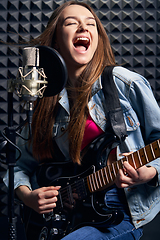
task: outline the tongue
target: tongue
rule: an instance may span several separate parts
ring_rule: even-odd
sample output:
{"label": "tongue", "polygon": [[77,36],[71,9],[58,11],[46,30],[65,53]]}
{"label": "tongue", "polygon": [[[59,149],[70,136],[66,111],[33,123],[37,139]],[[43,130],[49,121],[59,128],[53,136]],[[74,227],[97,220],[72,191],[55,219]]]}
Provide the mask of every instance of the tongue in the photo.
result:
{"label": "tongue", "polygon": [[86,49],[86,47],[82,46],[76,46],[76,49],[81,51],[85,51]]}

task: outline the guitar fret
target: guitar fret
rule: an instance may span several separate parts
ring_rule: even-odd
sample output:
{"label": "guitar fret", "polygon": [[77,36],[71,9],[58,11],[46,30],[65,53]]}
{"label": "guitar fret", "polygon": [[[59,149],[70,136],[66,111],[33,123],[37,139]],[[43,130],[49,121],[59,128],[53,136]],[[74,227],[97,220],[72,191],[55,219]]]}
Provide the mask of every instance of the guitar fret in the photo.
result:
{"label": "guitar fret", "polygon": [[91,173],[92,182],[94,191],[96,191],[96,186],[94,176],[94,172],[92,175]]}
{"label": "guitar fret", "polygon": [[[140,152],[139,151],[141,150],[137,150],[137,152],[139,163],[141,160]],[[134,168],[137,169],[137,167]]]}
{"label": "guitar fret", "polygon": [[[160,148],[160,141],[158,140],[157,141],[159,150]],[[159,154],[159,156],[160,156],[160,155]]]}
{"label": "guitar fret", "polygon": [[116,172],[115,171],[114,164],[112,162],[112,166],[114,177],[116,177]]}
{"label": "guitar fret", "polygon": [[160,157],[160,144],[158,139],[157,141],[156,141],[153,143],[152,144],[154,150],[155,158],[156,158]]}
{"label": "guitar fret", "polygon": [[[137,168],[143,165],[142,162],[143,154],[141,155],[139,151],[139,166],[137,166]],[[143,152],[145,156],[147,156],[146,153],[146,152],[143,148]]]}
{"label": "guitar fret", "polygon": [[101,173],[100,169],[97,173],[98,173],[98,178],[100,186],[101,188],[103,186],[102,179],[103,179]]}
{"label": "guitar fret", "polygon": [[132,161],[133,165],[135,163],[134,154],[134,153],[131,154]]}
{"label": "guitar fret", "polygon": [[96,184],[96,189],[99,189],[100,188],[97,175],[98,175],[98,171],[94,173],[95,182]]}
{"label": "guitar fret", "polygon": [[114,166],[113,162],[109,167],[110,167],[111,177],[111,181],[115,181],[114,180],[116,176]]}
{"label": "guitar fret", "polygon": [[117,169],[117,170],[121,169],[119,167],[118,161],[116,161]]}
{"label": "guitar fret", "polygon": [[149,144],[152,154],[154,159],[156,158],[153,148],[152,144]]}
{"label": "guitar fret", "polygon": [[129,156],[125,156],[126,161],[129,162],[128,157]]}
{"label": "guitar fret", "polygon": [[[149,161],[145,147],[143,148],[144,150],[145,157],[147,162],[149,162]],[[141,167],[143,165],[141,161],[140,164],[141,162]]]}
{"label": "guitar fret", "polygon": [[150,162],[159,157],[160,157],[160,140],[158,140],[146,146],[147,147],[142,148],[137,151],[126,156],[117,161],[116,161],[110,165],[108,165],[87,177],[87,181],[88,187],[91,192],[94,192],[98,190],[103,189],[114,182],[116,176],[119,170],[119,169],[123,169],[123,162],[126,161],[134,168],[136,169],[144,165],[149,162]]}
{"label": "guitar fret", "polygon": [[88,176],[89,183],[88,181],[88,183],[90,188],[90,192],[94,192],[94,188],[92,178],[92,174]]}
{"label": "guitar fret", "polygon": [[105,178],[105,184],[107,185],[109,183],[108,176],[106,172],[106,168],[107,167],[103,168],[103,174]]}
{"label": "guitar fret", "polygon": [[107,178],[107,182],[109,183],[110,182],[108,176],[107,170],[108,166],[107,165],[104,169],[106,178]]}
{"label": "guitar fret", "polygon": [[121,163],[121,166],[118,167],[121,169],[125,168],[124,167],[123,165],[124,159],[124,158],[123,158],[119,160],[119,163]]}
{"label": "guitar fret", "polygon": [[[136,170],[136,164],[134,156],[132,159],[133,159],[133,166]],[[138,158],[140,157],[139,154],[138,150],[137,152]],[[133,154],[134,154],[134,153],[133,152]]]}
{"label": "guitar fret", "polygon": [[115,177],[116,177],[119,169],[118,162],[117,160],[116,162],[112,163]]}
{"label": "guitar fret", "polygon": [[112,174],[111,175],[110,165],[108,165],[109,175],[110,175],[111,181],[113,181]]}
{"label": "guitar fret", "polygon": [[[101,178],[103,182],[102,185],[106,185],[108,183],[105,181],[105,177],[104,170],[102,169],[100,169],[101,175],[102,177]],[[107,180],[107,179],[106,178],[106,180]]]}

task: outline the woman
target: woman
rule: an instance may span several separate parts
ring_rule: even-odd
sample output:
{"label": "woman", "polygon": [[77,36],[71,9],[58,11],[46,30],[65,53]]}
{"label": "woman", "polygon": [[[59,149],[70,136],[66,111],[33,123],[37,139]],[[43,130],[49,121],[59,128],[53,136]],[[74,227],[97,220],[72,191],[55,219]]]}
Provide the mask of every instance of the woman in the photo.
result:
{"label": "woman", "polygon": [[[31,144],[18,143],[22,151],[22,156],[15,168],[15,191],[17,196],[28,206],[40,214],[46,214],[51,212],[56,207],[60,186],[37,187],[35,181],[34,173],[38,164],[51,159],[53,162],[56,157],[57,151],[61,153],[56,160],[71,159],[75,164],[80,164],[81,160],[81,151],[92,141],[98,136],[104,133],[110,126],[106,118],[104,109],[105,103],[104,95],[102,90],[101,77],[103,71],[106,66],[115,66],[115,61],[107,35],[100,21],[90,7],[84,3],[77,3],[72,1],[65,3],[55,10],[50,19],[46,29],[38,38],[34,40],[34,44],[41,44],[55,48],[64,58],[68,72],[68,79],[66,87],[59,95],[52,97],[41,99],[39,104],[34,113],[32,125],[33,138]],[[139,239],[142,235],[142,226],[152,220],[158,212],[160,208],[160,190],[159,186],[160,180],[159,176],[160,168],[159,158],[136,170],[128,162],[124,162],[123,169],[119,169],[114,185],[106,191],[105,198],[106,210],[120,209],[124,214],[124,218],[122,222],[114,227],[105,228],[99,229],[92,226],[84,226],[64,237],[63,239],[114,239],[118,240],[123,239]],[[127,130],[128,137],[117,148],[117,160],[125,153],[135,151],[160,138],[160,128],[159,124],[160,116],[160,111],[147,80],[141,76],[122,67],[116,66],[113,70],[113,75],[118,91],[120,101],[123,112]],[[23,134],[27,134],[27,129],[25,129]],[[112,158],[107,161],[112,161]]]}

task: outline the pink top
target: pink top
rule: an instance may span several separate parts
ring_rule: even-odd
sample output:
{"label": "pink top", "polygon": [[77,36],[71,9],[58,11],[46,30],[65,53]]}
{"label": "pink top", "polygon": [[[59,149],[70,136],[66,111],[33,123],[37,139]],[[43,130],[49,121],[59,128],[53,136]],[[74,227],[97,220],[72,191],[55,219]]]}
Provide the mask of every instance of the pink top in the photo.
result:
{"label": "pink top", "polygon": [[89,143],[90,143],[97,137],[104,132],[103,131],[99,126],[98,127],[89,115],[86,121],[86,124],[85,128],[84,137],[82,142],[82,146],[81,149],[85,148]]}

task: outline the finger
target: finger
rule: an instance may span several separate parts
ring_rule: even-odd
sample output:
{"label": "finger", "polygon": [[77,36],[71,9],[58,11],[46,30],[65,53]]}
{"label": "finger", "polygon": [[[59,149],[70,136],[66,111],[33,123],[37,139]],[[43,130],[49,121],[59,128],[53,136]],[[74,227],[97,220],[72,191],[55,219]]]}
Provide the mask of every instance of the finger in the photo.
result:
{"label": "finger", "polygon": [[44,197],[45,195],[46,200],[48,198],[51,198],[55,196],[58,196],[59,192],[56,190],[49,190],[47,192],[46,190]]}
{"label": "finger", "polygon": [[121,156],[127,156],[133,153],[133,151],[132,151],[128,153],[122,153]]}
{"label": "finger", "polygon": [[56,199],[58,198],[54,196],[54,197],[49,198],[45,198],[44,202],[45,204],[49,204],[56,203],[58,199]]}
{"label": "finger", "polygon": [[117,187],[122,188],[128,187],[132,185],[133,183],[133,181],[131,177],[126,173],[125,174],[123,169],[120,169],[117,175],[117,177],[115,181],[115,185],[116,183]]}
{"label": "finger", "polygon": [[49,211],[54,210],[52,209],[56,207],[57,198],[55,197],[51,199],[46,199],[48,200],[45,199],[41,200],[38,202],[39,206],[39,210],[42,212],[43,211],[47,211],[45,210]]}
{"label": "finger", "polygon": [[44,206],[39,208],[39,213],[42,214],[49,213],[53,212],[53,210],[56,206],[56,204],[50,204],[52,205]]}
{"label": "finger", "polygon": [[42,209],[49,210],[47,209],[52,209],[56,207],[56,200],[52,199],[54,200],[50,201],[47,200],[47,202],[44,202],[46,203],[39,207]]}
{"label": "finger", "polygon": [[132,167],[127,161],[124,161],[123,164],[125,170],[125,174],[126,173],[132,178],[137,179],[139,176],[137,170]]}
{"label": "finger", "polygon": [[58,195],[59,194],[58,189],[59,191],[60,187],[56,187],[50,186],[52,187],[44,187],[40,189],[43,191],[40,191],[39,196],[39,198],[47,198],[45,199],[50,198],[51,198]]}
{"label": "finger", "polygon": [[54,186],[55,189],[58,190],[62,187],[60,186]]}
{"label": "finger", "polygon": [[46,186],[48,187],[44,187],[40,188],[44,191],[53,190],[58,190],[62,187],[60,186]]}

